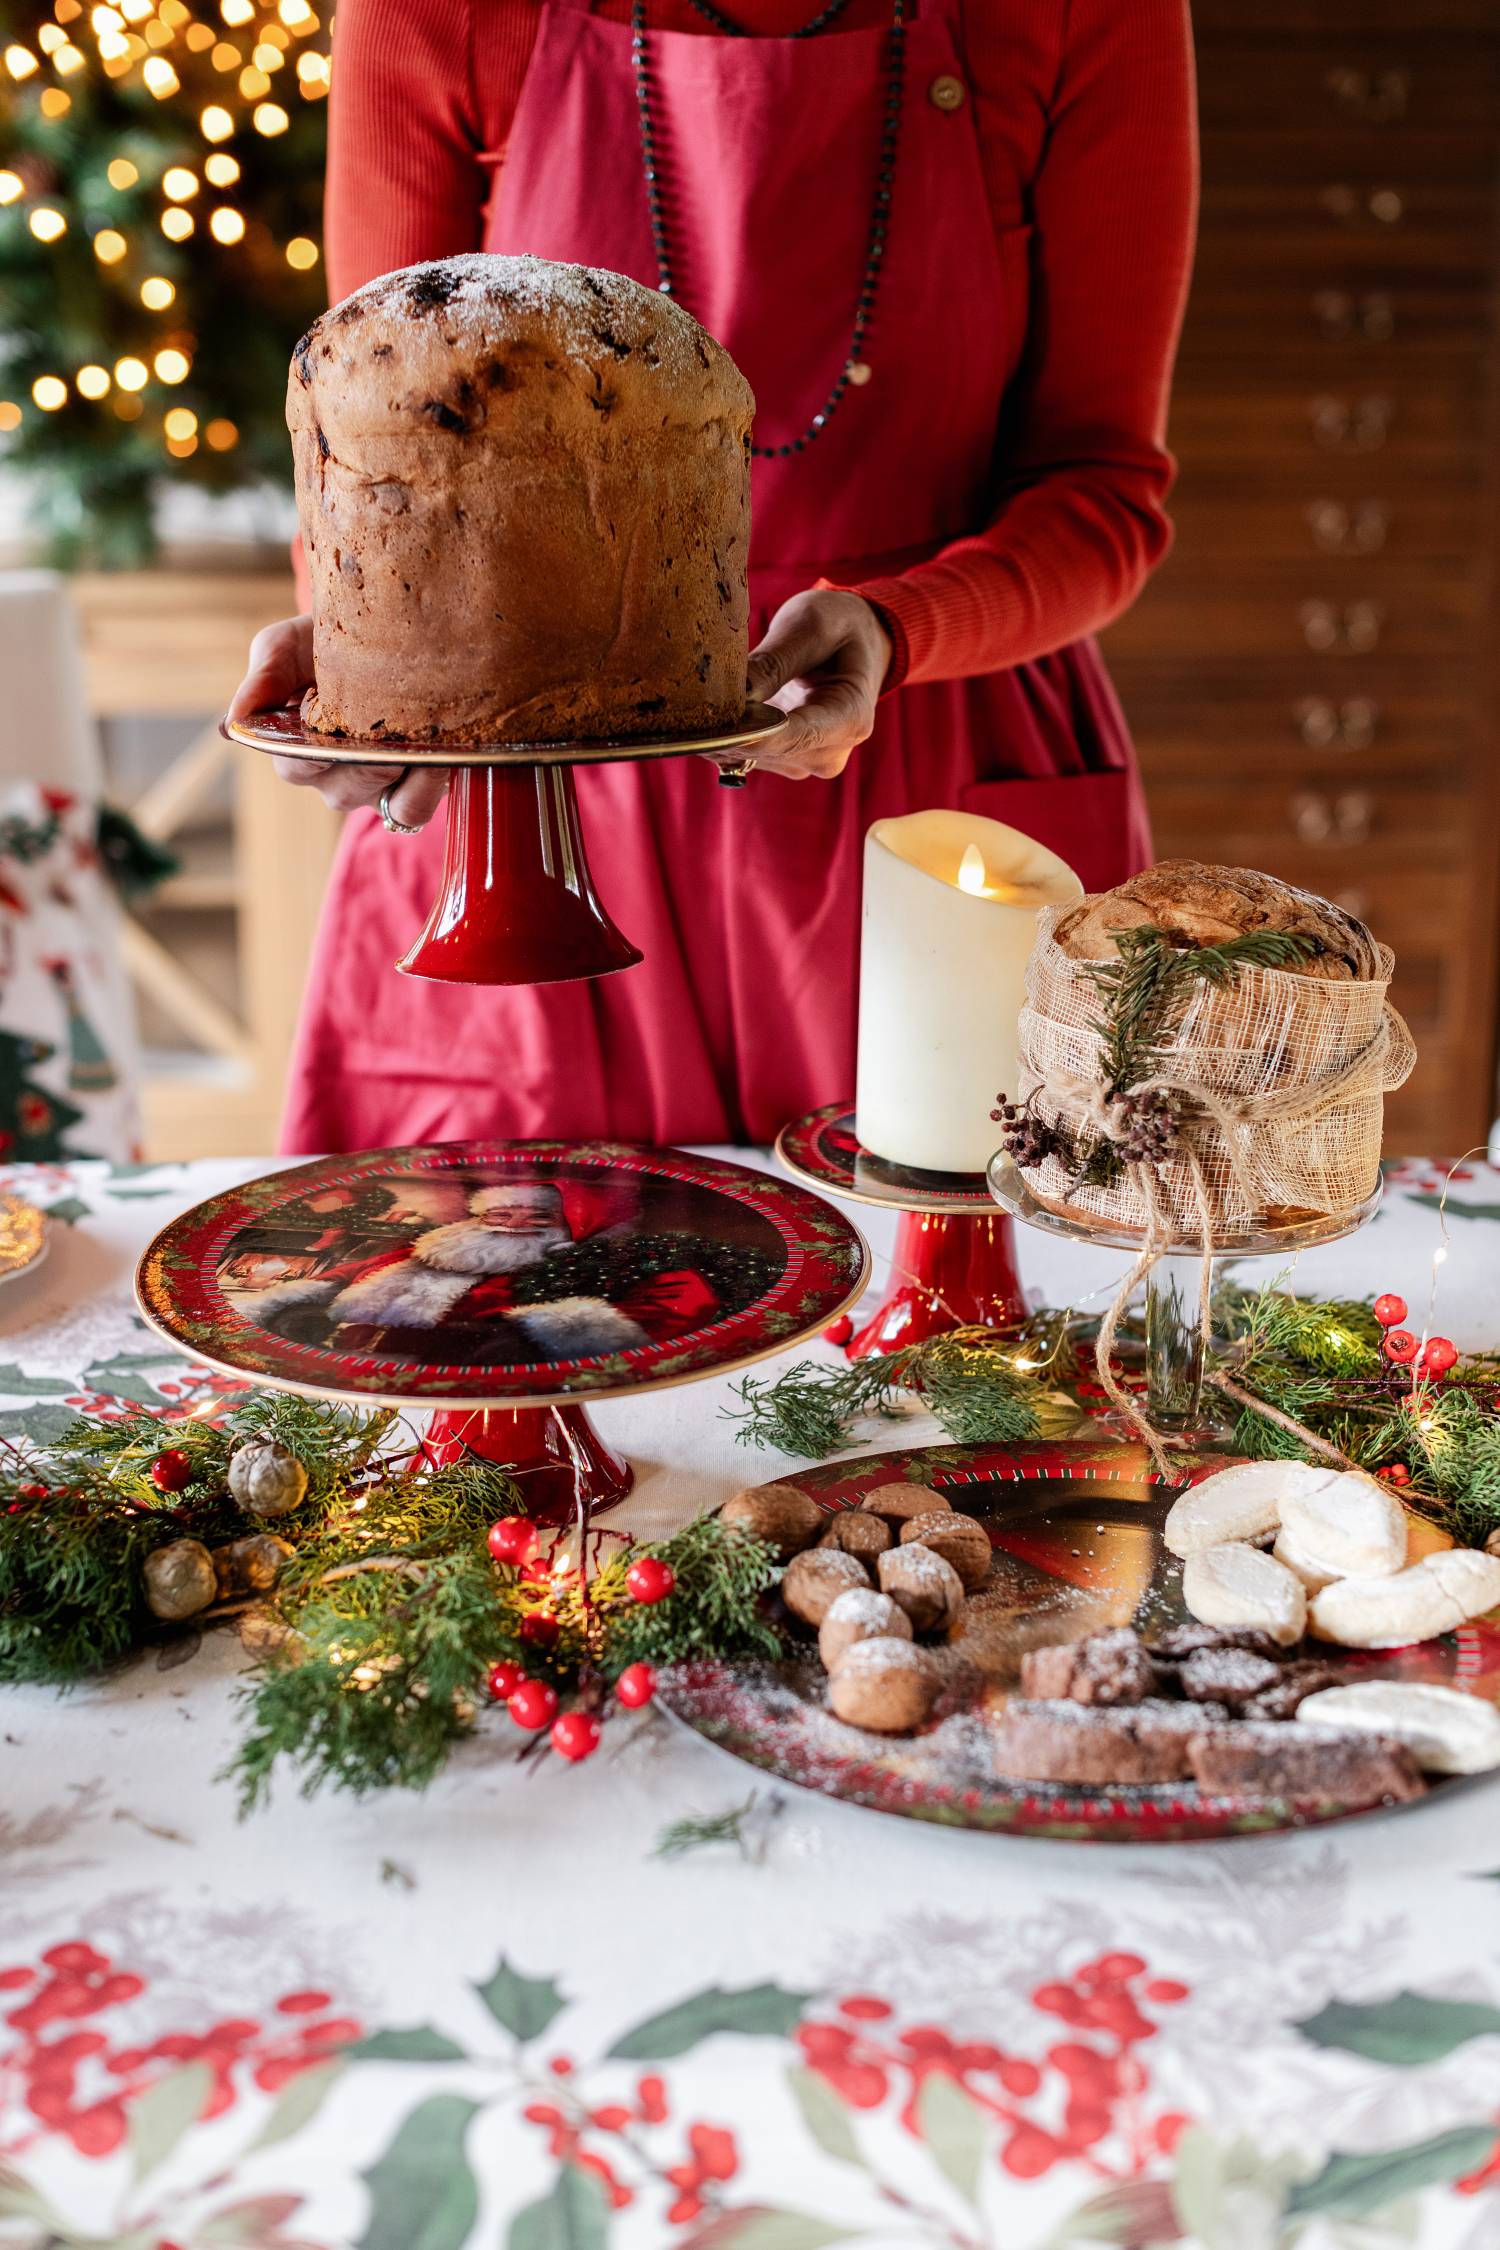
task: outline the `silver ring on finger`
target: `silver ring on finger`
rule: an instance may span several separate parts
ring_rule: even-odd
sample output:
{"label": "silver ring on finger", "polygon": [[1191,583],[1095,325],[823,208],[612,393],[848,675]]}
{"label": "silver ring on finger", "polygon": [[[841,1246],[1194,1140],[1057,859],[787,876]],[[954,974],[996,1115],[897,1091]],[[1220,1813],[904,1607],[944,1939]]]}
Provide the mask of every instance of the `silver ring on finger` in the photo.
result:
{"label": "silver ring on finger", "polygon": [[719,784],[723,787],[735,788],[744,787],[756,765],[755,757],[749,757],[732,764],[721,764],[718,773]]}
{"label": "silver ring on finger", "polygon": [[383,790],[378,801],[378,808],[383,825],[388,833],[409,836],[421,833],[421,824],[409,824],[401,820],[392,810],[391,799],[407,777],[410,771],[409,767],[402,769],[394,781]]}

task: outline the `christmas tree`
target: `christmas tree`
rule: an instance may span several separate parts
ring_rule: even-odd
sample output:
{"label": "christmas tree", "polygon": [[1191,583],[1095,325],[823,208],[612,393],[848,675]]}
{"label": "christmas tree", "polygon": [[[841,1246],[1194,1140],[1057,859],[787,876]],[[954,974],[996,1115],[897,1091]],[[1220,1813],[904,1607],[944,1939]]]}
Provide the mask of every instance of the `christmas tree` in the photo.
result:
{"label": "christmas tree", "polygon": [[217,492],[291,476],[283,409],[287,362],[296,339],[325,303],[319,248],[325,108],[330,70],[325,26],[308,0],[117,0],[117,5],[12,0],[0,93],[0,459],[31,480],[38,523],[54,560],[124,565],[150,558],[153,490],[165,479],[189,480]]}
{"label": "christmas tree", "polygon": [[65,1158],[70,1152],[63,1147],[62,1135],[81,1120],[82,1111],[36,1084],[30,1074],[37,1064],[48,1060],[55,1050],[47,1043],[0,1029],[0,1160],[11,1162],[51,1161]]}

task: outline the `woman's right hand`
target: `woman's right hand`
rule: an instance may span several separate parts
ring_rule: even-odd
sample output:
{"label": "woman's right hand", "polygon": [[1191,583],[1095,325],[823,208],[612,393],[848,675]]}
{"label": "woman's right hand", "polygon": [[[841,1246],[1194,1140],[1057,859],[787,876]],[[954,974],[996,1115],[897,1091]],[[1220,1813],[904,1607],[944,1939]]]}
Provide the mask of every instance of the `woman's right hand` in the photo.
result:
{"label": "woman's right hand", "polygon": [[[388,807],[394,818],[412,829],[425,825],[440,804],[449,778],[446,768],[410,769],[393,782],[391,767],[279,757],[272,759],[279,777],[296,786],[315,786],[326,804],[340,810],[376,805],[389,787]],[[251,643],[246,674],[230,703],[228,717],[240,720],[297,702],[314,680],[312,617],[303,615],[262,628]]]}

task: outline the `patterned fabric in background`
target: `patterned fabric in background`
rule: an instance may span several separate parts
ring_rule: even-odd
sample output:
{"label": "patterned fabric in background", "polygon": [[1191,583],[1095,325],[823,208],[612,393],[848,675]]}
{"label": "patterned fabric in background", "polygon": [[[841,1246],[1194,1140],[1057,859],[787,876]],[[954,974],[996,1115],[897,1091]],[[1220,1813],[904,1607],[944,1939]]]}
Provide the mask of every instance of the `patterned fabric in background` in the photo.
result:
{"label": "patterned fabric in background", "polygon": [[130,992],[121,953],[119,900],[98,846],[98,808],[79,796],[28,781],[12,781],[0,789],[0,1161],[48,1161],[77,1154],[129,1160],[139,1148],[138,1065]]}

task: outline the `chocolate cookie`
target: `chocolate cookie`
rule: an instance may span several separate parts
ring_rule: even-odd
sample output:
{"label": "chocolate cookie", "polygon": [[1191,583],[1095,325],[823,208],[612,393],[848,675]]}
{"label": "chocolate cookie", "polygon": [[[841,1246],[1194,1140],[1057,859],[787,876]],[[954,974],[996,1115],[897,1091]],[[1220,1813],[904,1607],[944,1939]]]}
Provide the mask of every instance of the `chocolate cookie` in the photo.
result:
{"label": "chocolate cookie", "polygon": [[1407,1801],[1424,1794],[1425,1784],[1411,1752],[1404,1746],[1382,1736],[1292,1724],[1243,1724],[1197,1735],[1188,1744],[1189,1767],[1201,1788],[1215,1794],[1311,1799],[1354,1805]]}
{"label": "chocolate cookie", "polygon": [[1028,1651],[1021,1660],[1021,1685],[1025,1697],[1044,1700],[1065,1699],[1084,1705],[1137,1705],[1157,1692],[1158,1673],[1140,1637],[1131,1628],[1118,1628],[1071,1643],[1061,1643]]}
{"label": "chocolate cookie", "polygon": [[1017,1699],[1008,1704],[997,1732],[995,1767],[1001,1778],[1077,1784],[1144,1784],[1185,1779],[1190,1772],[1189,1753],[1192,1745],[1229,1717],[1224,1707],[1153,1700],[1129,1707],[1086,1706],[1073,1701],[1032,1701]]}

